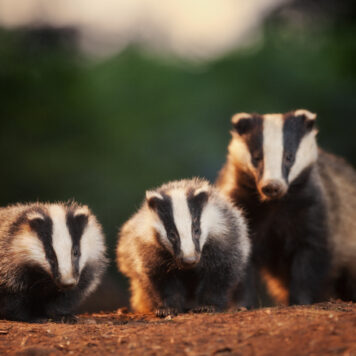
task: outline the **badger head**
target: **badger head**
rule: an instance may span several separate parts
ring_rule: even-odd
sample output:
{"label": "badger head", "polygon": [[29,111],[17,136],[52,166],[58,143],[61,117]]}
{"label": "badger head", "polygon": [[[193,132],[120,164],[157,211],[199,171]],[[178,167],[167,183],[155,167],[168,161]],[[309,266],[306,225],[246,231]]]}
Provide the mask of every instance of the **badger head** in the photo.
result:
{"label": "badger head", "polygon": [[220,219],[219,212],[209,200],[210,192],[211,187],[207,184],[203,184],[199,186],[194,185],[187,188],[187,181],[181,181],[167,189],[161,189],[146,192],[146,203],[153,216],[154,222],[154,228],[159,241],[174,257],[177,263],[180,268],[189,268],[193,267],[199,263],[202,251],[209,234],[214,228],[218,228]]}
{"label": "badger head", "polygon": [[284,114],[267,114],[263,115],[242,113],[237,114],[232,117],[233,130],[232,134],[233,138],[229,147],[230,156],[235,164],[249,177],[253,180],[262,201],[267,200],[279,199],[286,194],[290,185],[317,160],[317,150],[315,122],[316,115],[306,110],[301,109]]}
{"label": "badger head", "polygon": [[[99,224],[86,206],[79,206],[75,204],[34,204],[29,206],[14,225],[14,236],[12,246],[13,255],[17,263],[38,267],[50,276],[57,287],[62,290],[73,288],[78,285],[82,273],[86,267],[90,265],[94,266],[100,258],[105,265],[105,247],[103,235]],[[96,271],[99,276],[101,271]]]}

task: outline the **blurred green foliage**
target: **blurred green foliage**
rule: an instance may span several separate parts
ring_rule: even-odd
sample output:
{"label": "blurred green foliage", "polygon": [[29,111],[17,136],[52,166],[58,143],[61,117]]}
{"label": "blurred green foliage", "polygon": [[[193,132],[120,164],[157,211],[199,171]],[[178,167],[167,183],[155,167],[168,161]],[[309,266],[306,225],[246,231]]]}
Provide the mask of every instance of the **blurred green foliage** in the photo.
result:
{"label": "blurred green foliage", "polygon": [[38,200],[47,201],[74,199],[89,205],[103,224],[110,246],[110,256],[114,256],[117,229],[140,205],[145,190],[169,180],[199,175],[214,180],[224,161],[229,138],[230,118],[233,113],[241,111],[268,112],[282,112],[300,108],[306,108],[318,113],[321,146],[345,156],[356,165],[356,107],[355,98],[356,68],[356,54],[355,28],[350,26],[337,29],[303,29],[287,26],[269,25],[265,27],[264,40],[213,62],[201,64],[161,57],[131,48],[116,56],[103,61],[94,61],[84,57],[72,46],[60,45],[43,45],[25,31],[0,31],[0,87],[1,103],[0,158],[2,163],[0,204],[4,205],[9,203]]}

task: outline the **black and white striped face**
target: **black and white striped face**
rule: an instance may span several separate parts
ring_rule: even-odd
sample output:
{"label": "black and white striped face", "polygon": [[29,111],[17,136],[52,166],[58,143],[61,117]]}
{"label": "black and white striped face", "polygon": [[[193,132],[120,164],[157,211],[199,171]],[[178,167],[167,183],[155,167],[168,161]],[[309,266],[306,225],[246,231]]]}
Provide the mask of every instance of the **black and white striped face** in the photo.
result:
{"label": "black and white striped face", "polygon": [[72,288],[77,285],[82,271],[86,264],[90,261],[94,261],[104,254],[105,249],[104,240],[100,228],[86,206],[82,207],[74,205],[46,204],[47,205],[30,207],[19,220],[16,224],[20,226],[14,237],[12,247],[20,263],[26,263],[39,266],[49,274],[60,289]]}
{"label": "black and white striped face", "polygon": [[181,267],[187,268],[192,267],[198,263],[201,256],[201,252],[206,241],[212,226],[218,218],[218,213],[209,202],[209,186],[203,186],[197,189],[193,189],[176,188],[169,191],[163,191],[159,190],[146,192],[146,197],[147,203],[154,216],[154,226],[160,243],[164,246],[175,256],[178,263]]}
{"label": "black and white striped face", "polygon": [[296,110],[296,111],[284,114],[267,114],[263,115],[240,113],[233,116],[232,121],[234,128],[233,133],[233,139],[230,145],[229,150],[236,164],[244,171],[253,176],[259,193],[262,200],[278,199],[284,196],[288,190],[288,186],[307,168],[317,160],[317,151],[315,121],[316,115],[306,110]]}

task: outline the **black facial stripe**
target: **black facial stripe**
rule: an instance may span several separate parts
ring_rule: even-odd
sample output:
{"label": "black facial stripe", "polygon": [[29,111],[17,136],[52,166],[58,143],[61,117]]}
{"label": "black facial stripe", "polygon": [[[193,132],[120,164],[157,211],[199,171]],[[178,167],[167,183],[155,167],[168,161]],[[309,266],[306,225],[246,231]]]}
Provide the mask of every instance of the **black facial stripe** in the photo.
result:
{"label": "black facial stripe", "polygon": [[164,193],[160,193],[164,199],[157,199],[156,211],[160,219],[163,223],[168,238],[172,244],[173,248],[175,254],[178,255],[180,251],[180,239],[179,234],[174,221],[173,212],[172,202],[170,197]]}
{"label": "black facial stripe", "polygon": [[251,129],[243,135],[244,140],[249,150],[251,157],[251,161],[257,172],[258,178],[262,177],[263,173],[264,166],[263,161],[263,120],[261,116],[257,114],[253,114],[251,119],[252,123],[251,125]]}
{"label": "black facial stripe", "polygon": [[44,248],[46,258],[49,263],[53,277],[54,279],[58,279],[59,275],[58,262],[57,257],[53,248],[52,233],[53,235],[53,224],[51,218],[43,211],[37,209],[37,210],[32,209],[32,210],[25,212],[23,218],[24,223],[27,219],[27,214],[30,212],[37,212],[44,216],[44,219],[39,218],[31,219],[28,222],[32,230],[36,233]]}
{"label": "black facial stripe", "polygon": [[288,181],[288,177],[290,170],[293,165],[295,161],[296,153],[302,139],[308,130],[305,124],[305,119],[301,116],[296,116],[293,114],[286,114],[283,129],[283,152],[282,173],[285,180]]}
{"label": "black facial stripe", "polygon": [[192,219],[192,236],[196,251],[200,253],[200,245],[199,241],[201,233],[201,228],[200,224],[201,216],[203,208],[207,201],[208,197],[208,192],[202,192],[194,196],[194,191],[188,193],[188,205]]}
{"label": "black facial stripe", "polygon": [[81,253],[80,248],[80,244],[81,238],[88,223],[88,215],[82,214],[74,215],[76,211],[67,211],[66,220],[66,224],[68,228],[72,241],[72,256],[73,270],[75,275],[78,276],[79,272],[79,261]]}

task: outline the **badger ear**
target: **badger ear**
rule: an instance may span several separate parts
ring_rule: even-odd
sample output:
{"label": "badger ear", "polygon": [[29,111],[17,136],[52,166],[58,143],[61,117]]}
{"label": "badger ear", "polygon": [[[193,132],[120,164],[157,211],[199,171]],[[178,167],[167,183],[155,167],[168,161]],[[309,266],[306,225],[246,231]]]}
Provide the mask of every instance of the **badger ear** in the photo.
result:
{"label": "badger ear", "polygon": [[158,204],[164,200],[163,196],[159,193],[155,191],[146,191],[146,200],[148,205],[152,210],[156,210]]}
{"label": "badger ear", "polygon": [[316,114],[304,109],[299,109],[294,112],[294,114],[296,117],[300,117],[303,119],[306,129],[309,131],[313,130],[315,127],[316,119],[317,115]]}
{"label": "badger ear", "polygon": [[45,218],[43,214],[39,212],[35,211],[31,211],[26,214],[27,219],[30,226],[33,230],[37,230],[40,225],[45,221]]}
{"label": "badger ear", "polygon": [[239,135],[243,135],[249,132],[253,126],[252,117],[250,114],[246,113],[237,113],[239,114],[235,114],[232,118],[231,121],[235,130]]}
{"label": "badger ear", "polygon": [[200,188],[195,191],[193,195],[193,200],[201,203],[201,204],[205,203],[208,199],[209,193],[209,187],[207,186]]}
{"label": "badger ear", "polygon": [[86,216],[87,218],[90,214],[90,212],[88,206],[84,205],[85,206],[81,206],[75,210],[73,216],[74,214],[74,217]]}

